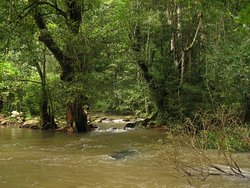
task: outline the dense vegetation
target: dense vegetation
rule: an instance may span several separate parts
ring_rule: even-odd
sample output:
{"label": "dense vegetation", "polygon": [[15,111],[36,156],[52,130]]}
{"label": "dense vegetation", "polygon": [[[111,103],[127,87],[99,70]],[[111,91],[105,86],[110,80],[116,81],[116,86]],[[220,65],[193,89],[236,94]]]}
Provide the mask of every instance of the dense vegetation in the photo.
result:
{"label": "dense vegetation", "polygon": [[36,116],[40,114],[43,129],[55,128],[54,117],[63,117],[66,110],[75,116],[75,121],[78,131],[88,131],[86,116],[83,110],[83,105],[88,105],[91,111],[124,114],[133,114],[154,117],[158,125],[182,124],[190,131],[195,131],[199,129],[213,130],[220,125],[226,126],[241,125],[250,121],[250,4],[248,0],[215,0],[211,1],[199,0],[86,0],[10,0],[0,2],[1,58],[0,71],[1,111],[8,114],[13,110],[22,111],[28,116]]}

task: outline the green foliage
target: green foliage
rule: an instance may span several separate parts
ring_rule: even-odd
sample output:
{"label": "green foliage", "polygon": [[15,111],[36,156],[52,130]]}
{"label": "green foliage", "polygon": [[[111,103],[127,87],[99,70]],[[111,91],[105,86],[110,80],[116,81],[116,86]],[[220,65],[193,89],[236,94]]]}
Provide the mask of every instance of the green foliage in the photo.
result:
{"label": "green foliage", "polygon": [[[250,45],[248,27],[249,3],[245,1],[208,1],[157,1],[149,0],[143,1],[133,0],[111,1],[76,1],[85,4],[85,9],[79,33],[70,33],[67,21],[53,7],[46,4],[39,7],[44,16],[49,32],[60,50],[74,60],[74,80],[67,83],[60,82],[59,75],[62,67],[56,61],[53,55],[47,51],[39,40],[39,30],[36,26],[28,6],[29,1],[0,2],[0,18],[1,44],[0,48],[4,56],[3,60],[11,63],[1,63],[1,75],[0,90],[7,106],[6,111],[16,108],[23,109],[36,116],[39,112],[38,107],[41,92],[39,84],[28,82],[15,82],[21,79],[27,80],[40,81],[34,66],[37,62],[41,63],[46,58],[47,85],[57,115],[63,116],[67,103],[72,101],[76,95],[83,94],[89,98],[85,102],[91,110],[125,114],[132,113],[150,114],[159,111],[158,122],[163,123],[174,120],[182,121],[186,118],[193,118],[198,111],[212,111],[219,106],[229,107],[237,111],[242,110],[246,104],[245,94],[250,92],[249,80],[250,70],[249,64],[250,54]],[[57,1],[57,7],[66,12],[66,6],[64,1]],[[199,21],[199,16],[202,16],[202,25],[199,29],[195,38],[195,34]],[[176,13],[178,2],[181,6],[180,16]],[[181,65],[182,51],[184,55],[184,63],[182,71]],[[174,40],[175,50],[171,49],[171,45]],[[147,70],[140,67],[141,61]],[[152,80],[146,80],[145,73]],[[186,49],[195,40],[191,48]],[[141,47],[135,51],[136,45]],[[50,4],[56,1],[48,0]],[[209,133],[208,137],[214,138]]]}
{"label": "green foliage", "polygon": [[[61,117],[65,118],[65,111],[67,103],[67,97],[65,96],[68,90],[64,88],[62,83],[60,79],[60,75],[58,73],[54,73],[59,71],[52,72],[51,73],[47,73],[47,84],[46,86],[49,97],[49,102],[50,104],[52,102],[51,106],[52,105],[55,115],[55,117]],[[52,66],[54,65],[50,65],[52,69],[52,71],[55,67]]]}
{"label": "green foliage", "polygon": [[243,128],[239,127],[237,128],[233,128],[225,130],[216,130],[218,131],[212,130],[204,130],[200,132],[199,136],[197,141],[204,147],[210,149],[217,149],[225,151],[236,152],[243,152],[250,151],[249,138],[250,137],[249,130],[248,128]]}
{"label": "green foliage", "polygon": [[[23,104],[25,108],[25,112],[28,116],[28,114],[31,116],[39,116],[40,112],[40,106],[39,106],[41,99],[41,85],[36,83],[28,82],[27,81],[25,88],[24,102]],[[34,79],[34,77],[31,77],[31,79]],[[38,78],[37,80],[39,80]]]}
{"label": "green foliage", "polygon": [[199,85],[197,82],[196,85],[187,83],[186,83],[182,85],[180,91],[181,95],[180,99],[181,103],[180,114],[181,114],[187,117],[194,117],[194,114],[204,109],[209,109],[209,101],[207,100],[209,97],[207,92],[206,89],[203,84]]}
{"label": "green foliage", "polygon": [[217,103],[221,103],[228,106],[234,106],[239,109],[245,102],[245,94],[250,92],[250,88],[249,84],[250,78],[250,68],[249,63],[250,56],[249,52],[250,48],[250,41],[247,39],[250,36],[247,33],[245,37],[237,35],[231,36],[236,41],[228,41],[224,41],[216,47],[215,47],[213,52],[208,55],[207,73],[206,77],[210,88],[213,95],[213,100]]}
{"label": "green foliage", "polygon": [[17,67],[11,62],[0,61],[0,85],[1,99],[3,100],[4,104],[4,108],[3,110],[8,113],[13,110],[21,110],[22,108],[22,96],[24,92],[22,88],[23,84],[18,80],[22,77],[21,76]]}
{"label": "green foliage", "polygon": [[243,27],[247,27],[249,30],[250,22],[250,4],[249,2],[247,3],[243,3],[246,5],[240,10],[239,15],[236,19],[237,20],[241,23],[246,25]]}

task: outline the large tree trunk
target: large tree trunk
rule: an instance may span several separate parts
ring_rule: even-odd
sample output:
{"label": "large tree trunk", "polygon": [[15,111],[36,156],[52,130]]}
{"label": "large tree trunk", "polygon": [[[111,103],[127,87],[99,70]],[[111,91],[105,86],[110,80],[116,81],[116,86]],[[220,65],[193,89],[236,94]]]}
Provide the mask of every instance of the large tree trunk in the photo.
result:
{"label": "large tree trunk", "polygon": [[34,16],[35,21],[40,30],[40,33],[39,40],[45,44],[45,45],[50,51],[54,56],[60,65],[62,70],[61,77],[62,80],[71,81],[72,79],[74,60],[64,53],[59,47],[54,40],[52,35],[51,34],[48,30],[42,14],[36,9]]}
{"label": "large tree trunk", "polygon": [[67,110],[66,117],[68,126],[69,126],[73,129],[74,129],[78,132],[86,132],[90,131],[90,129],[87,122],[87,115],[85,111],[84,111],[82,107],[83,105],[82,97],[76,97],[73,103],[69,103],[67,106]]}
{"label": "large tree trunk", "polygon": [[[40,30],[39,40],[45,44],[45,45],[50,51],[54,56],[58,62],[62,70],[61,76],[61,80],[68,82],[72,81],[75,73],[79,72],[76,65],[79,61],[79,57],[78,55],[82,52],[72,52],[68,49],[61,49],[54,39],[52,35],[48,29],[45,18],[42,14],[40,10],[40,5],[49,5],[50,7],[55,9],[59,16],[63,16],[65,19],[65,23],[69,30],[69,35],[74,35],[74,36],[78,35],[79,31],[82,21],[82,12],[83,10],[81,2],[76,0],[64,0],[66,11],[59,9],[56,3],[54,4],[43,3],[35,0],[30,0],[31,6],[29,7],[34,7],[34,19],[37,25]],[[89,131],[87,123],[87,114],[83,111],[82,106],[81,97],[74,98],[74,103],[68,104],[67,113],[67,120],[72,128],[74,123],[78,133],[79,132],[85,132]]]}

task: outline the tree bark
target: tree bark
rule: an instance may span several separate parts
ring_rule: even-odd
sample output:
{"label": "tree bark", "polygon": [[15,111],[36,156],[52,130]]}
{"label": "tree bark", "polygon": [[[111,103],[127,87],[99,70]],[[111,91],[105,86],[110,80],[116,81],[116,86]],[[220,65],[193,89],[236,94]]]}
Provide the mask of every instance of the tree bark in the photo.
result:
{"label": "tree bark", "polygon": [[3,105],[4,103],[2,97],[0,97],[0,111],[1,113],[3,109]]}
{"label": "tree bark", "polygon": [[[46,21],[43,15],[39,6],[39,1],[36,6],[33,6],[34,10],[34,14],[33,17],[37,26],[40,30],[39,40],[45,44],[45,45],[50,51],[54,56],[58,62],[62,70],[61,76],[61,80],[66,81],[72,81],[75,73],[78,71],[76,66],[79,61],[79,57],[75,57],[81,52],[76,52],[76,54],[71,54],[73,53],[69,48],[63,51],[57,44],[54,39],[52,35],[47,28]],[[82,14],[83,10],[80,1],[74,0],[65,0],[64,2],[66,6],[66,15],[62,10],[58,8],[56,4],[54,5],[50,4],[50,7],[54,7],[56,11],[60,10],[57,16],[62,16],[62,12],[65,19],[66,26],[67,26],[69,30],[69,34],[74,35],[78,35],[82,21]],[[81,105],[82,105],[80,98],[75,98],[73,103],[68,105],[67,116],[67,120],[72,127],[74,123],[78,132],[85,132],[89,131],[87,123],[87,115],[83,110]],[[37,2],[30,0],[31,4]]]}
{"label": "tree bark", "polygon": [[34,15],[34,18],[37,25],[40,30],[40,33],[39,40],[45,44],[45,45],[51,52],[59,63],[62,69],[61,78],[63,80],[69,81],[72,80],[73,67],[72,65],[74,64],[74,60],[67,56],[63,52],[58,46],[54,40],[52,36],[48,30],[45,23],[44,19],[41,13],[40,13],[37,8],[36,11]]}
{"label": "tree bark", "polygon": [[66,118],[68,126],[69,126],[74,129],[75,128],[77,132],[86,132],[90,131],[90,129],[87,122],[87,115],[83,109],[82,107],[83,105],[82,97],[76,97],[73,103],[69,103],[67,106],[67,109]]}

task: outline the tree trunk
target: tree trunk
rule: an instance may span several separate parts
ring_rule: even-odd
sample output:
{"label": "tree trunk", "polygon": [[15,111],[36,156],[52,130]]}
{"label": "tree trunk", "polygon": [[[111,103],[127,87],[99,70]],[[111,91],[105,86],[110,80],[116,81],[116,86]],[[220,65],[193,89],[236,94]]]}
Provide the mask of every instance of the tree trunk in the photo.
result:
{"label": "tree trunk", "polygon": [[[69,82],[73,80],[73,75],[81,70],[77,70],[77,66],[76,66],[79,61],[79,57],[80,52],[72,52],[68,49],[61,49],[54,39],[53,36],[48,29],[46,21],[40,10],[39,5],[42,5],[42,2],[30,0],[30,3],[36,5],[35,8],[33,17],[37,25],[40,30],[39,40],[45,44],[45,45],[50,51],[54,56],[58,62],[62,70],[61,76],[61,80]],[[66,25],[68,27],[70,35],[78,35],[79,31],[82,21],[82,14],[83,10],[82,6],[83,6],[81,2],[76,0],[65,0],[65,5],[66,11],[59,9],[56,4],[51,5],[50,7],[54,8],[58,14],[58,16],[64,16]],[[75,127],[78,132],[85,132],[89,131],[87,123],[87,114],[83,111],[81,97],[74,98],[74,103],[68,104],[67,111],[67,116],[66,116],[68,124],[72,127],[75,123]],[[46,108],[46,104],[44,102],[44,108]]]}
{"label": "tree trunk", "polygon": [[1,96],[0,98],[0,111],[1,113],[3,109],[3,105],[4,103]]}
{"label": "tree trunk", "polygon": [[74,129],[76,129],[77,132],[86,132],[90,131],[90,129],[87,122],[87,115],[83,109],[82,107],[83,105],[82,97],[76,97],[74,102],[67,105],[67,110],[66,117],[68,126],[69,126]]}
{"label": "tree trunk", "polygon": [[87,115],[83,109],[80,101],[76,101],[75,106],[75,111],[76,109],[75,116],[75,124],[78,132],[88,132],[90,130],[87,123]]}

